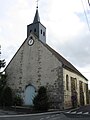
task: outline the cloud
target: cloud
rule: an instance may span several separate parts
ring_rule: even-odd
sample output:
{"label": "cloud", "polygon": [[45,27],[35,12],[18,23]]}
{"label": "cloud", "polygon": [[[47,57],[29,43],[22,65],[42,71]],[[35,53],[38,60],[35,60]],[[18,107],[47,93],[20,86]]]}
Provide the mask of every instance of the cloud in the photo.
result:
{"label": "cloud", "polygon": [[90,49],[90,46],[89,48],[90,44],[90,40],[89,42],[90,36],[90,35],[89,33],[86,37],[84,36],[83,35],[75,38],[73,38],[73,41],[67,42],[61,46],[62,48],[62,50],[61,50],[64,55],[65,56],[73,63],[77,66],[80,67],[84,67],[88,66],[89,63],[90,65],[90,51],[89,53]]}
{"label": "cloud", "polygon": [[[79,19],[77,23],[76,26],[73,26],[73,30],[71,25],[67,27],[66,26],[66,30],[62,32],[61,30],[63,29],[61,28],[59,28],[58,31],[60,30],[61,32],[57,32],[57,33],[54,31],[57,29],[53,30],[51,29],[49,37],[50,38],[48,42],[50,45],[51,46],[57,51],[61,54],[67,59],[74,65],[79,67],[83,67],[81,68],[88,66],[90,63],[90,46],[89,48],[90,44],[90,32],[86,23],[80,22],[80,21]],[[80,18],[77,15],[78,19]],[[58,27],[60,26],[58,25],[57,25]],[[55,32],[56,34],[54,34]],[[76,28],[78,29],[75,29]]]}
{"label": "cloud", "polygon": [[[58,2],[53,0],[52,4],[52,8],[50,12],[50,18],[47,22],[48,34],[48,41],[47,39],[48,44],[54,48],[54,49],[60,53],[72,63],[77,66],[82,68],[89,65],[87,64],[90,64],[90,51],[89,53],[90,46],[89,48],[90,42],[90,33],[86,20],[81,1],[70,1],[72,0],[67,1],[65,0],[61,2],[61,1]],[[52,9],[55,7],[57,9]],[[59,4],[59,2],[61,3],[63,4]]]}

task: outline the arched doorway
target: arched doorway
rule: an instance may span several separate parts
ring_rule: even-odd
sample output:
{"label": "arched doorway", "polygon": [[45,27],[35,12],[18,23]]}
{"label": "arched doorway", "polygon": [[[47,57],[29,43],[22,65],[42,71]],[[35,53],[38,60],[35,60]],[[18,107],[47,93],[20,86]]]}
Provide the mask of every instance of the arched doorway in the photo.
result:
{"label": "arched doorway", "polygon": [[35,94],[35,88],[33,86],[29,85],[28,85],[25,90],[24,95],[24,104],[27,105],[33,105],[33,100],[35,96],[36,92]]}

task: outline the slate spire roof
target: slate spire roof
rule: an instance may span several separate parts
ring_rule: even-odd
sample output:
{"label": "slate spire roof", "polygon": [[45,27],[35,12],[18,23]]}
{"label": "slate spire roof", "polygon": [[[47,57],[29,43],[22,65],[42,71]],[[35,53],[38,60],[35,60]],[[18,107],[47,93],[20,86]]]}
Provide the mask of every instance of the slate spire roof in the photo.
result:
{"label": "slate spire roof", "polygon": [[37,5],[35,17],[34,18],[33,23],[40,22],[40,19],[38,11],[38,7]]}

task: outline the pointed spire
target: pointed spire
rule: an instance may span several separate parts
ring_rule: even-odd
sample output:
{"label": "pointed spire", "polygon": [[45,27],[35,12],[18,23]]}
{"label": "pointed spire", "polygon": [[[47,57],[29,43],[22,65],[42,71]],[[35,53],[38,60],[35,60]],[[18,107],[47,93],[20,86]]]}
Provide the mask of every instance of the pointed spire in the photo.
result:
{"label": "pointed spire", "polygon": [[46,43],[46,29],[43,24],[41,24],[38,11],[38,4],[39,0],[37,0],[37,3],[35,16],[33,22],[34,23],[29,24],[27,27],[27,36],[28,38],[31,32],[37,36],[39,40],[45,43]]}
{"label": "pointed spire", "polygon": [[37,4],[35,17],[34,18],[33,23],[40,22],[40,19],[38,11],[38,4]]}

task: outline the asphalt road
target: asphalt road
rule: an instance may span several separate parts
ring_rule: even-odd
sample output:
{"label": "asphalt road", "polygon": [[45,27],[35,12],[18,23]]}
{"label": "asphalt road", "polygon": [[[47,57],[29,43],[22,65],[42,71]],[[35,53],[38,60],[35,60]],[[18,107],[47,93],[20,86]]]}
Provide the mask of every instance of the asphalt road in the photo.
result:
{"label": "asphalt road", "polygon": [[90,120],[90,105],[86,105],[88,106],[85,106],[72,110],[73,109],[61,112],[57,111],[59,112],[44,113],[34,114],[24,114],[18,113],[14,111],[10,111],[0,110],[0,120]]}
{"label": "asphalt road", "polygon": [[32,115],[26,114],[28,115],[24,114],[26,115],[8,115],[0,116],[0,120],[90,120],[90,117],[78,118],[72,117],[74,118],[69,118],[69,115],[68,117],[66,116],[62,113],[59,114],[59,113],[55,114],[49,114],[43,115],[45,114],[41,115]]}

